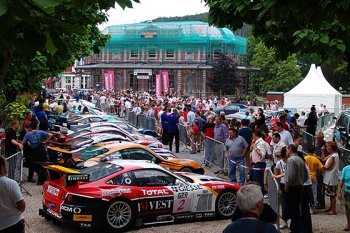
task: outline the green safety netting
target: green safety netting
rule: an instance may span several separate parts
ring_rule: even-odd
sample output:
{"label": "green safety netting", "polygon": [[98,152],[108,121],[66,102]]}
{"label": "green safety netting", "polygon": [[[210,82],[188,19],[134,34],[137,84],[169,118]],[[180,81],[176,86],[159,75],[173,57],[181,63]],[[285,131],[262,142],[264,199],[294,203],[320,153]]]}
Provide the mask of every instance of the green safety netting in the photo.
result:
{"label": "green safety netting", "polygon": [[131,51],[133,50],[138,51],[142,50],[146,51],[167,50],[181,50],[191,52],[200,49],[208,52],[219,52],[236,53],[241,55],[245,55],[247,51],[247,43],[246,38],[234,35],[232,31],[226,28],[219,28],[211,26],[206,23],[198,21],[187,21],[183,22],[159,22],[116,25],[110,26],[103,30],[103,34],[110,34],[111,38],[104,49],[111,51],[118,52],[125,50]]}

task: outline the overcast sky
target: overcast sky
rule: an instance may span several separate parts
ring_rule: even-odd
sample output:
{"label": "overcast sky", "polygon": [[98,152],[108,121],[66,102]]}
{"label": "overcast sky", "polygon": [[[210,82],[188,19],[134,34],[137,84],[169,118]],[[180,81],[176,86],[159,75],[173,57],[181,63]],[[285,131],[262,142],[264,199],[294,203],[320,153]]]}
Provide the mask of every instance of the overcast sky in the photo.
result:
{"label": "overcast sky", "polygon": [[143,21],[150,20],[154,19],[158,17],[165,17],[180,16],[196,14],[201,13],[208,12],[208,7],[206,7],[204,1],[198,0],[140,0],[141,3],[133,3],[134,8],[127,8],[123,10],[118,6],[114,9],[108,10],[109,17],[109,21],[106,23],[99,26],[100,30],[102,30],[106,27],[110,25],[120,24],[137,23]]}

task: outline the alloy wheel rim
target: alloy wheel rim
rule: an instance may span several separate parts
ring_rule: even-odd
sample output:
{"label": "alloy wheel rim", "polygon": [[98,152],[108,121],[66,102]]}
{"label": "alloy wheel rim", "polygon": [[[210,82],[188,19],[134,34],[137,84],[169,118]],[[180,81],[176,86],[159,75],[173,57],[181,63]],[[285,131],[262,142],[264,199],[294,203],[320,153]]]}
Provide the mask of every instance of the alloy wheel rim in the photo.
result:
{"label": "alloy wheel rim", "polygon": [[226,217],[231,216],[234,212],[236,208],[236,197],[233,193],[229,192],[225,192],[220,198],[218,204],[219,211],[222,215]]}
{"label": "alloy wheel rim", "polygon": [[127,203],[120,201],[112,204],[108,209],[107,214],[107,218],[108,222],[112,227],[117,228],[122,228],[126,226],[130,221],[131,220],[132,212],[131,208]]}

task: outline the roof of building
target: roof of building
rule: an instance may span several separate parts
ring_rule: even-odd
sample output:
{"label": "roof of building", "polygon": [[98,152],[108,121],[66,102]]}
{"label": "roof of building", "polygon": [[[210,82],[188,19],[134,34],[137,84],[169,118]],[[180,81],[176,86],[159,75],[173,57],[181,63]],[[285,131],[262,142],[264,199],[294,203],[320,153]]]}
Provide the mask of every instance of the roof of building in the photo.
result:
{"label": "roof of building", "polygon": [[186,49],[186,51],[194,51],[200,48],[213,51],[217,50],[220,52],[235,52],[243,55],[246,54],[247,46],[246,38],[234,35],[232,31],[227,28],[218,28],[203,22],[197,21],[180,21],[178,22],[158,22],[142,23],[118,25],[113,25],[108,27],[103,30],[103,34],[110,34],[111,38],[105,48],[108,49],[120,50],[125,49],[141,49],[150,51],[160,49],[166,50],[175,49]]}

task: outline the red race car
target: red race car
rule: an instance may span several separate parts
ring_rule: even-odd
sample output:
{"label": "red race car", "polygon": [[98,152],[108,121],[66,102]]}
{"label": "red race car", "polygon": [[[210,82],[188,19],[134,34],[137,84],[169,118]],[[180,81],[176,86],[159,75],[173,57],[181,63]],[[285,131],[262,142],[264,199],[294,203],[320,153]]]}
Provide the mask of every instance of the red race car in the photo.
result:
{"label": "red race car", "polygon": [[111,232],[118,232],[126,230],[132,227],[160,223],[169,223],[193,219],[220,218],[229,218],[233,215],[236,208],[236,193],[240,188],[239,184],[226,182],[220,178],[188,173],[173,173],[157,165],[142,161],[134,161],[130,160],[106,163],[102,163],[79,171],[66,168],[56,165],[47,165],[49,177],[43,187],[43,208],[39,210],[39,214],[56,222],[65,223],[85,228],[102,228]]}

